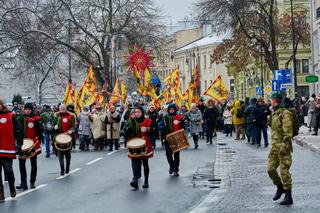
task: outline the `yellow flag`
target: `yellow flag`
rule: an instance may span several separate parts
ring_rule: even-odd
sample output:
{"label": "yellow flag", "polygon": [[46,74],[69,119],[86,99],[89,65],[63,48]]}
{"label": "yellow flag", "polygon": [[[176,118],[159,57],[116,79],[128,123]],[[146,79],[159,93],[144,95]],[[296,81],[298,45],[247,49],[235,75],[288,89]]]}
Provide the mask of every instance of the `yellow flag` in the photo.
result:
{"label": "yellow flag", "polygon": [[74,99],[73,94],[72,87],[69,81],[68,81],[66,89],[63,103],[66,105],[71,104],[75,103],[74,102]]}
{"label": "yellow flag", "polygon": [[88,72],[84,82],[79,91],[77,101],[78,106],[81,108],[85,105],[89,106],[96,102],[96,96],[97,86],[95,77],[92,65],[89,65]]}
{"label": "yellow flag", "polygon": [[146,68],[144,75],[145,88],[149,88],[151,85],[151,76],[150,72],[148,68]]}
{"label": "yellow flag", "polygon": [[110,105],[114,105],[120,100],[119,96],[120,98],[120,93],[118,84],[118,80],[116,80],[112,94],[112,95],[109,102]]}
{"label": "yellow flag", "polygon": [[134,69],[134,76],[136,77],[138,85],[139,92],[142,96],[144,93],[144,88],[141,78],[137,69]]}
{"label": "yellow flag", "polygon": [[216,80],[213,83],[207,90],[204,94],[205,95],[211,96],[211,97],[220,102],[220,101],[227,100],[229,98],[229,94],[221,77],[222,76],[218,76]]}
{"label": "yellow flag", "polygon": [[126,87],[123,79],[121,82],[121,96],[122,104],[124,107],[126,100],[126,92],[127,94]]}
{"label": "yellow flag", "polygon": [[175,99],[175,101],[176,105],[180,108],[183,102],[183,97],[180,87],[179,87],[176,92]]}

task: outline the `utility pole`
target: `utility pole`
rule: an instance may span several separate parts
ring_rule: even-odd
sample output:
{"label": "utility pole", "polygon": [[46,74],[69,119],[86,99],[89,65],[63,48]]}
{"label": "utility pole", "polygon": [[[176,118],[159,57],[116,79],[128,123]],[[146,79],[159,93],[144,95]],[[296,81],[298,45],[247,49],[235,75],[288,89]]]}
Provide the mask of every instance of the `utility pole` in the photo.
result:
{"label": "utility pole", "polygon": [[[68,57],[69,69],[68,67],[69,71],[69,80],[70,84],[72,83],[71,68],[72,68],[71,65],[72,67],[71,60],[71,50],[72,49],[68,48]],[[70,47],[71,45],[71,24],[69,19],[68,21],[68,43]]]}
{"label": "utility pole", "polygon": [[295,26],[294,19],[293,14],[294,16],[293,9],[293,0],[291,0],[291,14],[292,34],[292,38],[293,54],[293,67],[294,83],[294,97],[295,99],[298,98],[298,86],[297,78],[296,61],[296,54],[295,47],[296,43],[295,34]]}

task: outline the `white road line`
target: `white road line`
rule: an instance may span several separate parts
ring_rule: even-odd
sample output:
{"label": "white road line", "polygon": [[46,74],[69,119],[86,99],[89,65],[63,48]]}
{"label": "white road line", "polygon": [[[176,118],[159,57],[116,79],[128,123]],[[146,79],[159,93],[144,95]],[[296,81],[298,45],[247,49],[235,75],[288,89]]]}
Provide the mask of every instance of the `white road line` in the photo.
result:
{"label": "white road line", "polygon": [[30,193],[40,189],[47,186],[49,184],[42,184],[38,186],[34,189],[32,189],[25,191],[22,192],[17,194],[15,198],[13,198],[9,197],[4,200],[9,201],[22,196]]}
{"label": "white road line", "polygon": [[86,165],[90,165],[98,161],[103,159],[103,157],[100,157],[96,159],[87,163],[86,164]]}
{"label": "white road line", "polygon": [[80,170],[81,170],[81,168],[77,168],[73,170],[69,172],[70,173],[63,176],[60,176],[55,179],[59,180],[65,178],[71,174],[76,172]]}
{"label": "white road line", "polygon": [[113,151],[109,153],[105,154],[108,156],[109,156],[119,151],[120,150],[117,150]]}

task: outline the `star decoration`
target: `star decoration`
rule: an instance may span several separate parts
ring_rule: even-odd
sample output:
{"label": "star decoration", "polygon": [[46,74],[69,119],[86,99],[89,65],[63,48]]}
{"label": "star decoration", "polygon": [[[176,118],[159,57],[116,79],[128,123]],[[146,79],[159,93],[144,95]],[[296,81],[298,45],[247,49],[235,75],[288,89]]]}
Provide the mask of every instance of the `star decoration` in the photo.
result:
{"label": "star decoration", "polygon": [[127,60],[126,65],[128,66],[128,70],[132,72],[133,72],[136,68],[139,73],[140,76],[143,80],[144,74],[144,70],[145,72],[146,68],[154,67],[155,66],[152,61],[155,58],[151,56],[152,50],[150,50],[146,51],[144,48],[140,47],[136,44],[135,44],[133,49],[129,49],[129,55],[125,56],[125,57]]}

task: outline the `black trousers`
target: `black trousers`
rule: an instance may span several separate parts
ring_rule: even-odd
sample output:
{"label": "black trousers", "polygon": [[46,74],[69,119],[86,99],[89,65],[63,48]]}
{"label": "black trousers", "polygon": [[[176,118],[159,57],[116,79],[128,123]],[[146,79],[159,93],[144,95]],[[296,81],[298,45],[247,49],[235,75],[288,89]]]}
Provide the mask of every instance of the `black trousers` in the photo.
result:
{"label": "black trousers", "polygon": [[108,145],[110,150],[114,149],[113,148],[113,145],[116,150],[120,149],[119,148],[119,139],[108,139]]}
{"label": "black trousers", "polygon": [[67,150],[69,151],[58,151],[59,160],[61,172],[64,172],[65,170],[64,157],[66,160],[66,170],[68,171],[70,170],[71,154],[71,150]]}
{"label": "black trousers", "polygon": [[148,159],[134,158],[131,159],[131,160],[133,175],[133,180],[136,181],[141,177],[141,170],[142,164],[144,168],[144,172],[145,182],[148,182],[149,176],[149,168]]}
{"label": "black trousers", "polygon": [[168,142],[167,141],[163,144],[165,144],[166,152],[167,161],[168,161],[170,168],[170,170],[175,172],[179,172],[180,156],[180,151],[175,153],[173,153],[171,148]]}
{"label": "black trousers", "polygon": [[192,137],[193,137],[194,145],[197,146],[198,144],[199,139],[199,135],[197,134],[193,134]]}
{"label": "black trousers", "polygon": [[12,167],[13,163],[13,159],[10,158],[0,157],[0,198],[2,193],[3,195],[3,188],[2,171],[2,167],[7,178],[9,184],[10,192],[14,192],[15,190],[15,185],[14,187],[15,180],[14,173]]}
{"label": "black trousers", "polygon": [[[24,159],[20,159],[19,157],[19,165],[21,180],[21,186],[27,186],[27,177],[26,164],[26,160]],[[31,183],[35,183],[37,175],[37,156],[33,156],[35,157],[30,158],[31,167],[30,182]]]}

